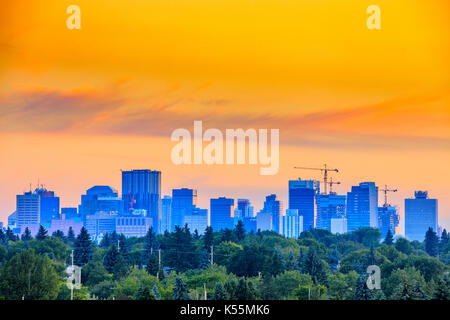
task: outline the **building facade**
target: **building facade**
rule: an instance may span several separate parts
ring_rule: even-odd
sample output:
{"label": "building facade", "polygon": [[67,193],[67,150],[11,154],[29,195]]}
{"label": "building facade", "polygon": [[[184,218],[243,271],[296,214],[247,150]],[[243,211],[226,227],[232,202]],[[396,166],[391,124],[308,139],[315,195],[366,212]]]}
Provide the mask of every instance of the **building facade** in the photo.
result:
{"label": "building facade", "polygon": [[285,237],[290,238],[298,238],[303,230],[303,216],[300,216],[297,209],[287,209],[285,214],[282,218],[282,233]]}
{"label": "building facade", "polygon": [[405,199],[405,235],[407,239],[413,241],[413,240],[422,241],[424,240],[426,232],[430,226],[436,233],[438,229],[438,203],[437,199],[432,199],[428,198],[428,191],[415,191],[415,198]]}
{"label": "building facade", "polygon": [[315,227],[315,199],[316,195],[320,193],[320,186],[319,181],[311,180],[301,180],[300,178],[297,180],[289,180],[289,202],[288,209],[298,209],[299,215],[303,216],[303,230],[308,230]]}
{"label": "building facade", "polygon": [[346,215],[348,226],[348,232],[353,231],[363,227],[369,227],[378,228],[378,187],[376,187],[374,182],[364,182],[359,184],[359,186],[352,186],[351,192],[347,192],[347,198]]}
{"label": "building facade", "polygon": [[234,229],[234,199],[227,198],[223,197],[219,197],[221,198],[210,199],[210,224],[213,230],[217,231],[228,228],[229,229]]}

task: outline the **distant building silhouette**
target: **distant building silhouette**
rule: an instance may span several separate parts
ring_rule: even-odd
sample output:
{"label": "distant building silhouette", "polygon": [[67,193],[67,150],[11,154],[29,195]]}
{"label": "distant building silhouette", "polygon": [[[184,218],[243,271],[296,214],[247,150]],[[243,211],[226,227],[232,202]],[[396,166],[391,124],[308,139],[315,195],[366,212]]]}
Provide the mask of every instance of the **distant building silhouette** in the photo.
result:
{"label": "distant building silhouette", "polygon": [[184,217],[187,215],[191,215],[193,210],[196,206],[197,202],[197,190],[193,189],[185,188],[179,189],[172,189],[172,197],[171,220],[171,231],[175,231],[175,226],[183,227],[184,223]]}
{"label": "distant building silhouette", "polygon": [[438,229],[438,203],[437,199],[428,199],[428,191],[415,191],[415,198],[411,199],[405,199],[405,235],[408,240],[414,240],[423,241],[427,230],[430,226],[436,233]]}
{"label": "distant building silhouette", "polygon": [[317,196],[316,200],[317,208],[317,215],[316,228],[331,231],[331,220],[338,218],[344,218],[346,215],[346,195],[328,194],[322,194]]}
{"label": "distant building silhouette", "polygon": [[315,210],[314,206],[315,202],[315,197],[320,191],[320,186],[319,181],[311,180],[301,180],[300,178],[297,180],[289,180],[289,209],[298,209],[299,215],[303,216],[303,230],[308,230],[315,227],[314,219],[315,217]]}
{"label": "distant building silhouette", "polygon": [[378,187],[376,187],[374,182],[364,182],[359,184],[359,186],[352,186],[351,192],[347,192],[347,200],[346,215],[348,226],[348,231],[350,232],[362,227],[369,227],[378,228]]}
{"label": "distant building silhouette", "polygon": [[210,222],[211,226],[214,230],[218,231],[225,228],[232,229],[234,228],[234,199],[222,197],[214,199],[210,199]]}
{"label": "distant building silhouette", "polygon": [[285,237],[290,238],[298,238],[303,230],[303,216],[299,215],[298,210],[299,209],[287,209],[286,212],[286,216],[285,214],[282,218],[282,233]]}
{"label": "distant building silhouette", "polygon": [[121,215],[123,211],[123,201],[119,198],[116,190],[109,186],[94,186],[86,191],[86,194],[81,196],[81,204],[80,211],[82,219],[83,224],[86,224],[87,218],[89,216],[97,214],[112,215]]}
{"label": "distant building silhouette", "polygon": [[398,234],[399,230],[398,229],[400,218],[397,207],[388,205],[378,208],[378,226],[382,234],[382,238],[385,238],[388,230],[391,230],[392,235]]}
{"label": "distant building silhouette", "polygon": [[167,195],[162,198],[161,203],[161,233],[163,233],[166,231],[171,232],[172,228],[172,197]]}

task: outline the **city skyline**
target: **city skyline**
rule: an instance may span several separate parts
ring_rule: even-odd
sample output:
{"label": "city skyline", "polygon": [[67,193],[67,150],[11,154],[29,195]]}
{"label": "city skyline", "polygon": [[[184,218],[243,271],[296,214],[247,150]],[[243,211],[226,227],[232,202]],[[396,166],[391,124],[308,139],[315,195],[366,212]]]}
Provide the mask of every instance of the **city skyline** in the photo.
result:
{"label": "city skyline", "polygon": [[[242,195],[235,196],[230,196],[226,194],[216,194],[213,196],[208,198],[201,195],[197,196],[198,191],[196,187],[188,185],[186,186],[181,186],[178,188],[169,188],[170,192],[166,194],[161,192],[161,200],[166,196],[172,197],[174,190],[179,192],[184,190],[195,193],[194,198],[194,207],[208,209],[208,218],[211,213],[210,202],[213,198],[217,199],[222,197],[226,198],[233,199],[235,208],[237,208],[237,200],[239,199],[246,198]],[[268,197],[272,196],[276,196],[277,200],[281,200],[281,214],[284,216],[289,208],[289,202],[287,198],[284,202],[279,196],[278,193],[271,193],[269,190],[262,199],[249,198],[250,202],[254,208],[255,217],[259,211],[263,211],[265,206],[264,201],[267,201]],[[400,216],[399,235],[405,235],[405,217],[404,204],[406,199],[414,199],[416,191],[428,191],[424,189],[420,190],[416,189],[413,194],[402,199],[400,204],[395,203],[392,201],[390,196],[388,196],[388,204],[398,208],[398,213]],[[48,189],[56,196],[59,197],[58,201],[60,201],[60,208],[74,207],[78,208],[81,203],[80,201],[71,205],[65,205],[64,198],[57,190]],[[133,170],[155,172],[159,172],[162,181],[164,181],[164,172],[158,171],[151,171],[159,169],[131,169]],[[444,229],[449,229],[448,225],[441,218],[439,213],[438,225]],[[384,204],[384,200],[379,191],[378,192],[378,200],[377,209]],[[358,182],[355,186],[351,186],[348,193],[356,187],[366,184],[368,181]],[[117,192],[121,195],[121,187],[120,189],[115,186],[107,186],[113,188],[112,191]],[[339,193],[338,191],[336,194],[347,198],[347,192]],[[286,188],[287,190],[292,181],[294,184],[297,180],[290,179]],[[92,185],[89,190],[103,185],[99,184]],[[311,179],[321,183],[320,186],[321,193],[323,191],[322,184],[318,179]],[[314,221],[315,227],[318,228],[317,216]],[[315,211],[317,204],[315,199],[313,206]],[[7,218],[3,221],[5,226],[7,224]],[[345,215],[348,221],[348,210]],[[301,178],[297,178],[304,181],[308,179]],[[380,187],[376,182],[375,183],[375,187]],[[263,203],[261,206],[258,205],[259,201]],[[431,198],[437,198],[430,194],[429,194]],[[128,172],[130,171],[121,170],[121,172]],[[81,193],[78,198],[81,199],[82,195]],[[280,216],[280,228],[282,223]],[[41,189],[44,185],[42,183],[40,187]],[[308,230],[304,226],[303,230]],[[8,214],[8,215],[15,211],[14,210]],[[181,220],[183,220],[183,216],[181,216]],[[318,185],[314,184],[315,188]],[[173,228],[173,221],[172,223],[172,230]],[[346,201],[345,200],[347,206],[347,199]],[[333,191],[334,194],[336,190]],[[438,199],[439,203],[440,199]]]}

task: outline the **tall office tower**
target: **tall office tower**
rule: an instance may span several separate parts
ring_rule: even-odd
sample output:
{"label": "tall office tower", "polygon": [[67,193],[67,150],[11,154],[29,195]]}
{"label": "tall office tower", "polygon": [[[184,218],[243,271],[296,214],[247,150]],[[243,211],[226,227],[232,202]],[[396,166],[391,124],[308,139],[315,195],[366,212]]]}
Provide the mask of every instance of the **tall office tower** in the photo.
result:
{"label": "tall office tower", "polygon": [[273,229],[273,217],[272,212],[262,210],[257,214],[256,218],[257,230],[264,231],[272,231]]}
{"label": "tall office tower", "polygon": [[254,217],[254,208],[251,204],[249,199],[238,199],[237,202],[237,206],[235,212],[237,212],[239,218],[243,218]]}
{"label": "tall office tower", "polygon": [[271,213],[272,217],[272,230],[280,234],[281,234],[282,228],[282,221],[281,219],[283,214],[283,210],[281,201],[277,200],[275,194],[270,194],[272,195],[267,196],[263,206],[262,212],[267,212]]}
{"label": "tall office tower", "polygon": [[184,188],[180,189],[172,189],[172,207],[171,211],[172,215],[171,222],[171,230],[174,231],[176,226],[183,227],[183,221],[185,215],[190,215],[195,207],[197,203],[197,190],[193,189]]}
{"label": "tall office tower", "polygon": [[160,232],[161,210],[161,172],[145,169],[141,170],[122,171],[122,198],[124,202],[124,213],[128,214],[134,210],[132,209],[146,209],[153,221],[153,230],[158,233]]}
{"label": "tall office tower", "polygon": [[359,186],[352,186],[351,192],[347,192],[347,205],[346,212],[348,228],[349,232],[362,227],[369,227],[378,228],[378,222],[377,216],[378,208],[378,187],[376,187],[374,182],[364,182],[359,184]]}
{"label": "tall office tower", "polygon": [[331,219],[341,218],[345,217],[346,213],[346,195],[328,194],[321,194],[316,197],[317,213],[316,228],[325,229],[331,232]]}
{"label": "tall office tower", "polygon": [[16,195],[16,226],[19,227],[31,225],[35,225],[40,223],[40,196],[35,192],[28,191],[21,195]]}
{"label": "tall office tower", "polygon": [[438,203],[437,199],[428,199],[428,191],[415,191],[415,199],[405,199],[405,235],[408,240],[414,240],[423,241],[425,237],[425,234],[430,226],[436,233],[438,229]]}
{"label": "tall office tower", "polygon": [[206,209],[194,208],[191,212],[191,213],[184,216],[183,224],[187,224],[191,232],[193,232],[197,229],[198,234],[202,235],[205,231],[208,224],[208,210]]}
{"label": "tall office tower", "polygon": [[222,229],[234,229],[234,199],[222,197],[214,199],[210,199],[210,224],[213,230],[218,231]]}
{"label": "tall office tower", "polygon": [[172,218],[172,197],[166,195],[161,201],[161,227],[160,232],[163,233],[166,231],[170,232],[172,227],[172,222],[171,224]]}
{"label": "tall office tower", "polygon": [[378,208],[378,222],[379,228],[382,233],[382,238],[385,238],[386,234],[387,234],[388,230],[391,230],[392,235],[398,234],[398,229],[400,217],[399,216],[398,209],[394,206],[387,205]]}
{"label": "tall office tower", "polygon": [[35,189],[35,193],[39,194],[40,200],[40,222],[43,223],[49,222],[52,220],[56,220],[60,219],[60,212],[59,214],[60,206],[60,198],[55,196],[55,193],[44,188]]}
{"label": "tall office tower", "polygon": [[282,233],[285,237],[290,238],[298,238],[302,232],[303,230],[303,216],[300,216],[297,209],[287,209],[286,211],[286,215],[282,217]]}
{"label": "tall office tower", "polygon": [[121,215],[123,208],[123,201],[119,198],[116,190],[109,186],[94,186],[86,191],[86,194],[81,196],[81,203],[80,212],[82,219],[83,224],[85,224],[87,217],[95,214],[114,215]]}
{"label": "tall office tower", "polygon": [[345,234],[347,231],[347,219],[343,217],[344,218],[332,218],[331,221],[331,233],[336,234]]}
{"label": "tall office tower", "polygon": [[298,209],[299,215],[303,216],[303,230],[308,230],[315,227],[314,221],[315,215],[315,210],[314,206],[315,200],[315,196],[320,193],[320,182],[313,180],[301,180],[300,178],[297,180],[289,180],[289,209]]}

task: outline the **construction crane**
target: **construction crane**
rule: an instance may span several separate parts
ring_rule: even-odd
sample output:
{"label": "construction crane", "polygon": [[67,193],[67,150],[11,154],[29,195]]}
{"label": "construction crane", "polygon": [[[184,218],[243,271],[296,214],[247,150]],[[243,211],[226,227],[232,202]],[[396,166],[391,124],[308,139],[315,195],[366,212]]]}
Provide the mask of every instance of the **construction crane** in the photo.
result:
{"label": "construction crane", "polygon": [[329,187],[330,185],[330,194],[333,194],[332,189],[333,184],[342,184],[339,182],[335,182],[331,179],[333,178],[330,178]]}
{"label": "construction crane", "polygon": [[388,203],[387,205],[387,193],[390,192],[396,192],[399,190],[395,189],[388,189],[388,187],[386,184],[385,187],[386,188],[379,190],[384,192],[384,198],[385,202],[384,203],[384,207],[387,207]]}
{"label": "construction crane", "polygon": [[339,172],[339,170],[337,169],[333,169],[327,168],[327,166],[325,163],[323,168],[319,168],[301,167],[294,167],[294,169],[314,170],[320,170],[324,174],[323,178],[324,188],[324,194],[327,194],[328,177],[328,173],[329,171],[334,172]]}

